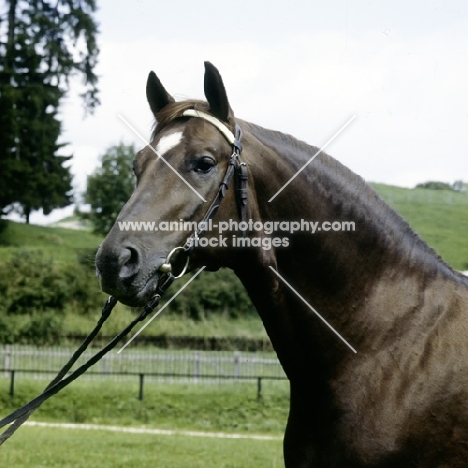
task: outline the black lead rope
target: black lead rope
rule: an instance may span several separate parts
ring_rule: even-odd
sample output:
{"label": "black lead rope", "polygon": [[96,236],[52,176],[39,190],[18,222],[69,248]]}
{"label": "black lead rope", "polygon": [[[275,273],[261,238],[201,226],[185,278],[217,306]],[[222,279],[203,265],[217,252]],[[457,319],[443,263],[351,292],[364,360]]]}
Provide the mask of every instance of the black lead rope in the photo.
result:
{"label": "black lead rope", "polygon": [[81,356],[96,336],[111,313],[118,300],[113,297],[109,298],[102,310],[101,317],[94,328],[70,359],[58,373],[56,377],[51,381],[43,392],[35,398],[0,421],[0,429],[9,424],[12,425],[0,435],[0,445],[4,443],[21,425],[25,423],[34,411],[45,401],[67,386],[84,373],[92,366],[98,362],[122,340],[136,325],[147,317],[158,305],[162,296],[175,279],[171,273],[166,273],[162,277],[155,295],[134,320],[104,347],[84,364],[78,368],[67,377],[65,376],[71,368]]}

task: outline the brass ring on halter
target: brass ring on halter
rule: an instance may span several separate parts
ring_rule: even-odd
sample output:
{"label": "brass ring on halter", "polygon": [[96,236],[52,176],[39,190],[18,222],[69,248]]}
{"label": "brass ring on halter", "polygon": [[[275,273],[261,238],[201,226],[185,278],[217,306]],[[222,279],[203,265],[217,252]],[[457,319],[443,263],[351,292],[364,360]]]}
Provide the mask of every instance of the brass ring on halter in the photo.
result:
{"label": "brass ring on halter", "polygon": [[[166,262],[161,265],[159,269],[159,271],[166,273],[168,273],[172,271],[172,265],[170,262],[171,258],[174,254],[176,252],[180,250],[184,250],[185,251],[184,247],[179,246],[171,250],[166,259]],[[176,276],[173,278],[177,279],[183,276],[185,273],[188,267],[189,261],[189,256],[187,256],[187,259],[185,264],[181,272]]]}

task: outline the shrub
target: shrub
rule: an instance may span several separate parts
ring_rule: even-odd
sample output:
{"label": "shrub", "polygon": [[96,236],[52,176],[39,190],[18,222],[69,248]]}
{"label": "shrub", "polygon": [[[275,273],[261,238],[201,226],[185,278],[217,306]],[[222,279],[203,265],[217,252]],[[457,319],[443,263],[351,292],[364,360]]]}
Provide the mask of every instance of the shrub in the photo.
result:
{"label": "shrub", "polygon": [[3,297],[4,308],[7,313],[14,314],[23,314],[43,308],[51,308],[62,312],[65,305],[67,285],[58,267],[53,261],[46,259],[41,251],[24,250],[14,254],[10,259],[0,265],[0,291]]}
{"label": "shrub", "polygon": [[444,182],[434,181],[427,181],[429,182],[420,183],[416,185],[416,188],[430,189],[433,190],[454,190],[454,188],[449,184]]}
{"label": "shrub", "polygon": [[30,320],[17,333],[19,341],[40,346],[58,344],[62,330],[63,317],[59,316],[52,310],[48,310],[46,311],[39,311],[32,314]]}
{"label": "shrub", "polygon": [[[247,315],[255,316],[256,312],[244,288],[233,272],[227,269],[222,269],[215,273],[204,272],[196,278],[192,284],[188,286],[187,290],[180,294],[170,306],[171,313],[189,317],[196,320],[202,320],[208,315],[220,314],[232,318],[236,318]],[[176,288],[168,290],[173,292]]]}
{"label": "shrub", "polygon": [[62,268],[62,273],[67,285],[67,304],[72,308],[73,312],[82,315],[86,315],[101,309],[107,297],[101,290],[97,276],[94,262],[95,250],[83,250],[78,253],[77,263],[66,265]]}

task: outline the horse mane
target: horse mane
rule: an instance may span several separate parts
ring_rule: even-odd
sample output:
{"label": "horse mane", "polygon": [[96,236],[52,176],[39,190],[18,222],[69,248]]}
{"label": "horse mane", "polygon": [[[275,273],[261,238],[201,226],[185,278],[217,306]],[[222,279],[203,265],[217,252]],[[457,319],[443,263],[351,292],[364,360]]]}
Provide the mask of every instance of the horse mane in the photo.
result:
{"label": "horse mane", "polygon": [[[401,240],[392,239],[396,244],[397,248],[405,254],[409,252],[416,262],[421,260],[420,254],[423,254],[422,260],[427,261],[431,259],[435,261],[437,266],[441,266],[457,276],[462,276],[443,260],[437,252],[425,242],[403,217],[380,196],[375,189],[371,186],[360,176],[349,169],[334,158],[325,153],[321,153],[323,157],[311,164],[321,164],[332,176],[336,181],[346,181],[346,190],[350,191],[352,199],[358,200],[360,206],[367,206],[374,210],[376,215],[373,221],[376,223],[376,227],[379,231],[386,230],[390,227],[392,231],[401,233]],[[244,127],[265,145],[277,152],[290,161],[298,169],[319,151],[318,147],[312,146],[288,134],[273,130],[266,129],[253,123],[242,121]],[[385,224],[379,224],[383,220]],[[388,237],[389,233],[383,233]]]}

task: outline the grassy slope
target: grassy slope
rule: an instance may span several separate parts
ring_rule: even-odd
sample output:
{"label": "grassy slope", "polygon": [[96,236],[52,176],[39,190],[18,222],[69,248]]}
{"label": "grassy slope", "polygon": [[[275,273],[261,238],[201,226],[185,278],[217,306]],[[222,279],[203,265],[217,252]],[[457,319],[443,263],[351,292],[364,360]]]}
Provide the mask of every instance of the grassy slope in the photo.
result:
{"label": "grassy slope", "polygon": [[[421,236],[431,246],[450,264],[457,269],[468,270],[468,240],[466,234],[468,230],[468,195],[450,191],[438,191],[422,189],[407,189],[379,184],[372,184],[382,197],[400,213]],[[86,231],[79,231],[67,229],[28,225],[10,222],[6,230],[0,233],[0,261],[16,249],[29,248],[41,249],[46,255],[60,262],[75,262],[78,254],[84,250],[88,252],[97,248],[102,239]],[[146,330],[145,334],[156,334],[206,336],[232,336],[265,337],[263,326],[259,319],[253,318],[238,320],[230,320],[218,317],[199,322],[173,317],[164,314]],[[93,319],[68,313],[66,320],[66,334],[87,333],[93,325]],[[119,306],[106,333],[113,334],[122,328],[129,321],[130,313],[128,309]],[[205,273],[213,276],[217,273]]]}
{"label": "grassy slope", "polygon": [[434,248],[441,257],[456,269],[463,270],[468,270],[468,195],[452,191],[442,191],[422,189],[408,189],[380,184],[372,184],[382,197],[388,203],[398,211],[430,246]]}
{"label": "grassy slope", "polygon": [[96,250],[103,239],[87,231],[33,225],[29,225],[13,222],[8,222],[7,228],[0,235],[0,261],[16,250],[25,248],[42,250],[46,256],[54,259],[59,262],[75,262],[78,254],[84,250]]}

